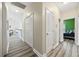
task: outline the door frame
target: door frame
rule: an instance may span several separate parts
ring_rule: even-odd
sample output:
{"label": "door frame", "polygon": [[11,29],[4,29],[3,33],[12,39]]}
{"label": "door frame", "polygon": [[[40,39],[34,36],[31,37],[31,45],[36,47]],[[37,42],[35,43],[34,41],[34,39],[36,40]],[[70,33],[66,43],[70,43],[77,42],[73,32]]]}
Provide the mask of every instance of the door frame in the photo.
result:
{"label": "door frame", "polygon": [[61,35],[60,37],[61,31],[60,33],[61,29],[61,19],[59,17],[59,44],[61,41]]}
{"label": "door frame", "polygon": [[75,44],[79,46],[79,32],[78,34],[79,30],[78,32],[79,28],[78,30],[79,24],[78,26],[79,22],[78,24],[79,19],[78,21],[79,16],[78,16],[76,17],[75,18]]}
{"label": "door frame", "polygon": [[[2,13],[2,56],[6,55],[8,52],[8,44],[7,31],[7,25],[6,27],[7,23],[7,9],[5,3],[6,2],[2,2],[2,10],[3,8]],[[5,33],[4,34],[4,32],[5,32]],[[5,35],[5,36],[4,37],[4,35]]]}

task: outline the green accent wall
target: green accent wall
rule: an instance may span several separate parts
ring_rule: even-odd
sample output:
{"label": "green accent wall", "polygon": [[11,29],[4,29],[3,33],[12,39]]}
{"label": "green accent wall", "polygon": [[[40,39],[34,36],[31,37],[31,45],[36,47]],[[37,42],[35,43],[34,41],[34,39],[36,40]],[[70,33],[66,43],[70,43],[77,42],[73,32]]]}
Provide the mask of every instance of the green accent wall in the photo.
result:
{"label": "green accent wall", "polygon": [[69,19],[64,20],[65,31],[67,32],[74,31],[75,25],[75,19],[73,18]]}

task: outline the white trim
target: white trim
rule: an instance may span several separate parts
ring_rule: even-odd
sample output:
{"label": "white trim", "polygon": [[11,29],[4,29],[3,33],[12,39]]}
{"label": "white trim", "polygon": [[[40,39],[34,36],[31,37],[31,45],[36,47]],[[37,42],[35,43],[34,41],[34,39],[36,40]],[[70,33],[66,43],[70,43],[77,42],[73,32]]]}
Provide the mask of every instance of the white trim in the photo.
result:
{"label": "white trim", "polygon": [[78,46],[79,46],[79,43],[77,42],[74,43]]}
{"label": "white trim", "polygon": [[64,37],[63,40],[59,40],[59,42],[63,42],[64,41]]}
{"label": "white trim", "polygon": [[47,57],[47,56],[46,52],[45,55],[44,53],[42,57]]}
{"label": "white trim", "polygon": [[33,46],[27,41],[23,41],[26,43],[31,47],[33,48]]}
{"label": "white trim", "polygon": [[79,45],[78,40],[78,17],[74,17],[75,19],[75,44],[78,45]]}
{"label": "white trim", "polygon": [[52,48],[54,49],[60,44],[58,43]]}
{"label": "white trim", "polygon": [[37,51],[37,50],[33,48],[33,50],[39,57],[43,57],[43,55]]}
{"label": "white trim", "polygon": [[[8,40],[7,49],[7,54],[9,51],[9,42]],[[9,39],[9,38],[8,37],[8,39]]]}

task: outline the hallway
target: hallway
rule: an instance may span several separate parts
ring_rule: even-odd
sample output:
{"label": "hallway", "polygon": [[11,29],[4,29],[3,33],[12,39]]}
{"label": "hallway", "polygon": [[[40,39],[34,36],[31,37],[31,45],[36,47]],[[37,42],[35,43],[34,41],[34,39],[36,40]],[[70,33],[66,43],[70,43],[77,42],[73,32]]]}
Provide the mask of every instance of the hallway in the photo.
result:
{"label": "hallway", "polygon": [[74,42],[71,40],[65,40],[64,42],[59,44],[56,48],[48,53],[48,56],[51,57],[79,57],[79,46],[76,46]]}
{"label": "hallway", "polygon": [[12,35],[9,39],[9,48],[8,52],[10,52],[6,55],[4,56],[7,57],[32,57],[33,55],[33,57],[37,55],[33,52],[33,51],[31,47],[26,43],[24,42],[20,39],[14,35]]}
{"label": "hallway", "polygon": [[[29,3],[25,2],[5,2],[3,3],[2,4],[2,5],[0,13],[1,17],[0,16],[1,21],[0,21],[2,25],[1,24],[0,33],[1,31],[0,38],[0,57],[38,57],[36,56],[41,57],[77,57],[75,56],[79,57],[79,25],[78,27],[79,23],[79,3],[75,3],[71,2],[71,3],[64,4],[64,2],[56,2],[52,3],[46,2],[27,2]],[[74,42],[72,40],[68,40],[70,39],[68,38],[75,39]],[[68,20],[70,22],[65,22],[66,24],[63,22]],[[63,25],[66,25],[67,24],[68,26],[67,28],[64,26]],[[62,39],[64,38],[65,35],[66,40]],[[11,36],[9,38],[9,35],[13,35]],[[68,24],[71,24],[71,26],[69,25]],[[72,21],[69,20],[74,20]]]}

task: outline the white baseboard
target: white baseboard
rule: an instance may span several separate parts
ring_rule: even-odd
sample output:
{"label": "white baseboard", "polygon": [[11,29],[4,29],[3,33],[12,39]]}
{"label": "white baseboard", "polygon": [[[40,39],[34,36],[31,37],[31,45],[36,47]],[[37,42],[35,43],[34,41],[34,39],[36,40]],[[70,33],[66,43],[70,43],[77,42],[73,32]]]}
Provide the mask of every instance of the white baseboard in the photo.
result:
{"label": "white baseboard", "polygon": [[33,48],[33,46],[27,41],[23,41],[26,43],[31,47]]}
{"label": "white baseboard", "polygon": [[46,54],[50,53],[49,52],[57,47],[59,43],[56,44],[52,47],[51,47],[49,51],[47,49],[45,56],[48,56]]}
{"label": "white baseboard", "polygon": [[61,40],[58,42],[63,42],[65,40]]}
{"label": "white baseboard", "polygon": [[79,43],[77,43],[75,42],[76,45],[79,46]]}
{"label": "white baseboard", "polygon": [[22,38],[23,43],[24,41],[24,39]]}
{"label": "white baseboard", "polygon": [[[39,53],[36,49],[33,48],[33,50],[38,56],[39,57],[46,57],[48,55],[46,53],[44,54]],[[53,49],[57,47],[59,43],[57,43],[53,48]]]}
{"label": "white baseboard", "polygon": [[33,50],[38,56],[39,57],[43,57],[43,55],[37,51],[37,50],[33,48]]}
{"label": "white baseboard", "polygon": [[58,43],[52,48],[55,49],[58,45],[59,43]]}

